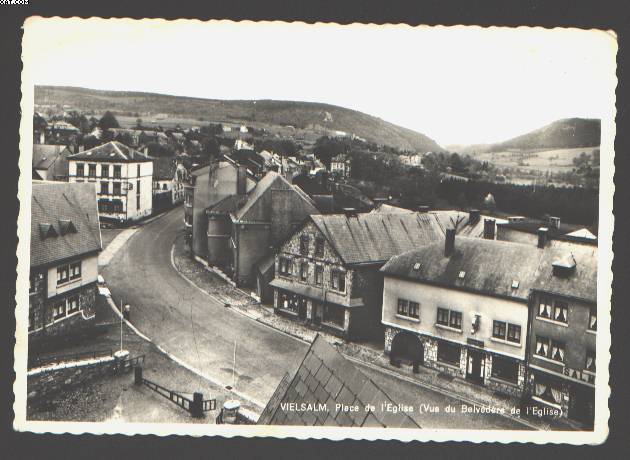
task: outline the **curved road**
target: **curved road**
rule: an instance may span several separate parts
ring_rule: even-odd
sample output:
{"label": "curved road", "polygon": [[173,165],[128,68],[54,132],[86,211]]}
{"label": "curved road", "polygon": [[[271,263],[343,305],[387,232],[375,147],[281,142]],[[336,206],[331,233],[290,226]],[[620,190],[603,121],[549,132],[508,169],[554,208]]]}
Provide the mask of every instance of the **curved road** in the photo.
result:
{"label": "curved road", "polygon": [[[299,365],[308,347],[304,343],[225,308],[181,277],[171,264],[171,249],[176,236],[183,228],[183,207],[178,207],[140,228],[116,254],[102,272],[117,303],[123,300],[131,305],[131,321],[140,331],[165,350],[220,385],[232,385],[233,375],[234,344],[236,344],[235,390],[248,396],[250,401],[263,407],[286,372],[291,372]],[[462,404],[458,400],[361,366],[363,372],[383,387],[396,402],[417,405],[424,402],[442,407]],[[412,414],[421,426],[429,428],[524,429],[523,425],[505,417],[494,415],[442,414]]]}

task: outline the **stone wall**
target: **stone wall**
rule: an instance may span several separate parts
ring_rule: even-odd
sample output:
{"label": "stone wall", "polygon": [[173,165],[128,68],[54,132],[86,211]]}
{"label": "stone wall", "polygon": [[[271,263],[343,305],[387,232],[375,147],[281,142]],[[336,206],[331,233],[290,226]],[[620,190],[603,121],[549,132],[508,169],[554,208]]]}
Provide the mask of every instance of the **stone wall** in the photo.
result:
{"label": "stone wall", "polygon": [[27,374],[27,406],[32,407],[36,406],[57,393],[88,382],[92,380],[124,370],[128,370],[132,367],[121,366],[122,362],[128,358],[129,353],[123,350],[110,357],[80,361],[61,363],[37,369],[31,369]]}

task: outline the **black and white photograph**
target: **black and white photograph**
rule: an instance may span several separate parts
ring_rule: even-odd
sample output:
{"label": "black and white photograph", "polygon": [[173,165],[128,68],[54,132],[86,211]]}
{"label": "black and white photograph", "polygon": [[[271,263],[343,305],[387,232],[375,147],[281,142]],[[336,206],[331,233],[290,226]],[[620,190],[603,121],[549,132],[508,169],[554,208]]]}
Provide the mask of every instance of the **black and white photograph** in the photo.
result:
{"label": "black and white photograph", "polygon": [[608,433],[615,106],[617,40],[612,31],[560,28],[307,24],[303,23],[31,17],[24,23],[20,155],[14,428],[29,432],[223,435],[307,438],[557,442],[579,444],[603,442]]}

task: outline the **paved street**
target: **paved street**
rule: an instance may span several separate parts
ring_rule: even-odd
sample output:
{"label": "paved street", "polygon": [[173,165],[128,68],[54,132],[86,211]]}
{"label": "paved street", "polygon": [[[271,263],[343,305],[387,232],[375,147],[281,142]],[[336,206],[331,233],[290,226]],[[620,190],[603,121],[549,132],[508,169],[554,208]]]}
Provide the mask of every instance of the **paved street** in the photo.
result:
{"label": "paved street", "polygon": [[[222,385],[231,385],[235,342],[236,348],[235,389],[262,407],[272,394],[283,375],[298,366],[308,347],[302,342],[227,309],[181,277],[171,264],[171,248],[176,235],[182,230],[183,208],[179,207],[139,229],[114,256],[102,272],[117,303],[122,298],[131,305],[131,322],[143,333],[173,356],[202,372],[206,377]],[[444,409],[449,404],[461,407],[460,401],[363,366],[362,370],[388,393],[393,400],[403,404],[418,406],[422,402]],[[462,414],[459,410],[453,414],[421,414],[416,410],[412,415],[424,428],[525,429],[523,425],[502,416]]]}

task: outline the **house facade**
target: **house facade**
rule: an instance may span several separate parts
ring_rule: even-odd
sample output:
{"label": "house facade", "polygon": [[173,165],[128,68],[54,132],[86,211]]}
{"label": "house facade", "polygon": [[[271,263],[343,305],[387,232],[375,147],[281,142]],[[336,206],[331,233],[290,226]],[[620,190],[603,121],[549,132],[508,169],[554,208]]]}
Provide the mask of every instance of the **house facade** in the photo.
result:
{"label": "house facade", "polygon": [[32,184],[29,295],[29,312],[28,323],[29,343],[40,342],[46,339],[74,333],[92,324],[95,317],[95,302],[97,293],[98,255],[102,248],[95,188],[94,184],[74,184],[59,182],[36,182]]}
{"label": "house facade", "polygon": [[385,351],[393,359],[416,366],[421,365],[492,388],[503,393],[519,396],[525,392],[529,306],[529,298],[543,250],[534,246],[503,242],[481,238],[455,237],[454,229],[448,229],[444,244],[434,244],[393,258],[381,269],[384,276],[382,323],[386,327]]}
{"label": "house facade", "polygon": [[184,184],[188,183],[188,172],[184,165],[175,158],[165,157],[153,158],[153,211],[157,211],[168,208],[181,203],[184,201]]}
{"label": "house facade", "polygon": [[343,154],[335,155],[331,160],[331,165],[330,170],[332,174],[336,174],[345,179],[350,177],[351,168],[350,161],[347,155]]}
{"label": "house facade", "polygon": [[68,157],[73,154],[65,145],[33,144],[33,150],[32,161],[33,177],[39,180],[62,181],[68,181],[69,170],[68,163]]}
{"label": "house facade", "polygon": [[258,280],[256,268],[288,235],[310,215],[318,212],[313,202],[301,189],[289,183],[279,173],[269,172],[248,192],[246,186],[247,175],[242,166],[238,168],[237,193],[226,197],[207,209],[207,262],[224,270],[238,285],[249,286],[257,285],[260,291],[262,287]]}
{"label": "house facade", "polygon": [[548,243],[533,290],[530,318],[531,326],[529,353],[529,378],[530,392],[533,402],[553,410],[561,410],[564,416],[592,426],[594,418],[596,366],[597,306],[597,247],[591,245],[553,241]]}
{"label": "house facade", "polygon": [[152,214],[153,184],[153,165],[152,158],[128,147],[116,141],[112,141],[89,150],[68,157],[69,169],[69,181],[75,183],[87,182],[95,184],[98,197],[98,208],[99,214],[102,219],[120,223],[137,221]]}
{"label": "house facade", "polygon": [[276,255],[274,280],[270,284],[274,289],[274,307],[276,312],[315,327],[321,328],[350,340],[377,337],[381,334],[380,316],[382,293],[382,278],[378,269],[393,255],[443,239],[443,234],[435,218],[426,214],[398,214],[313,215],[283,243]]}

